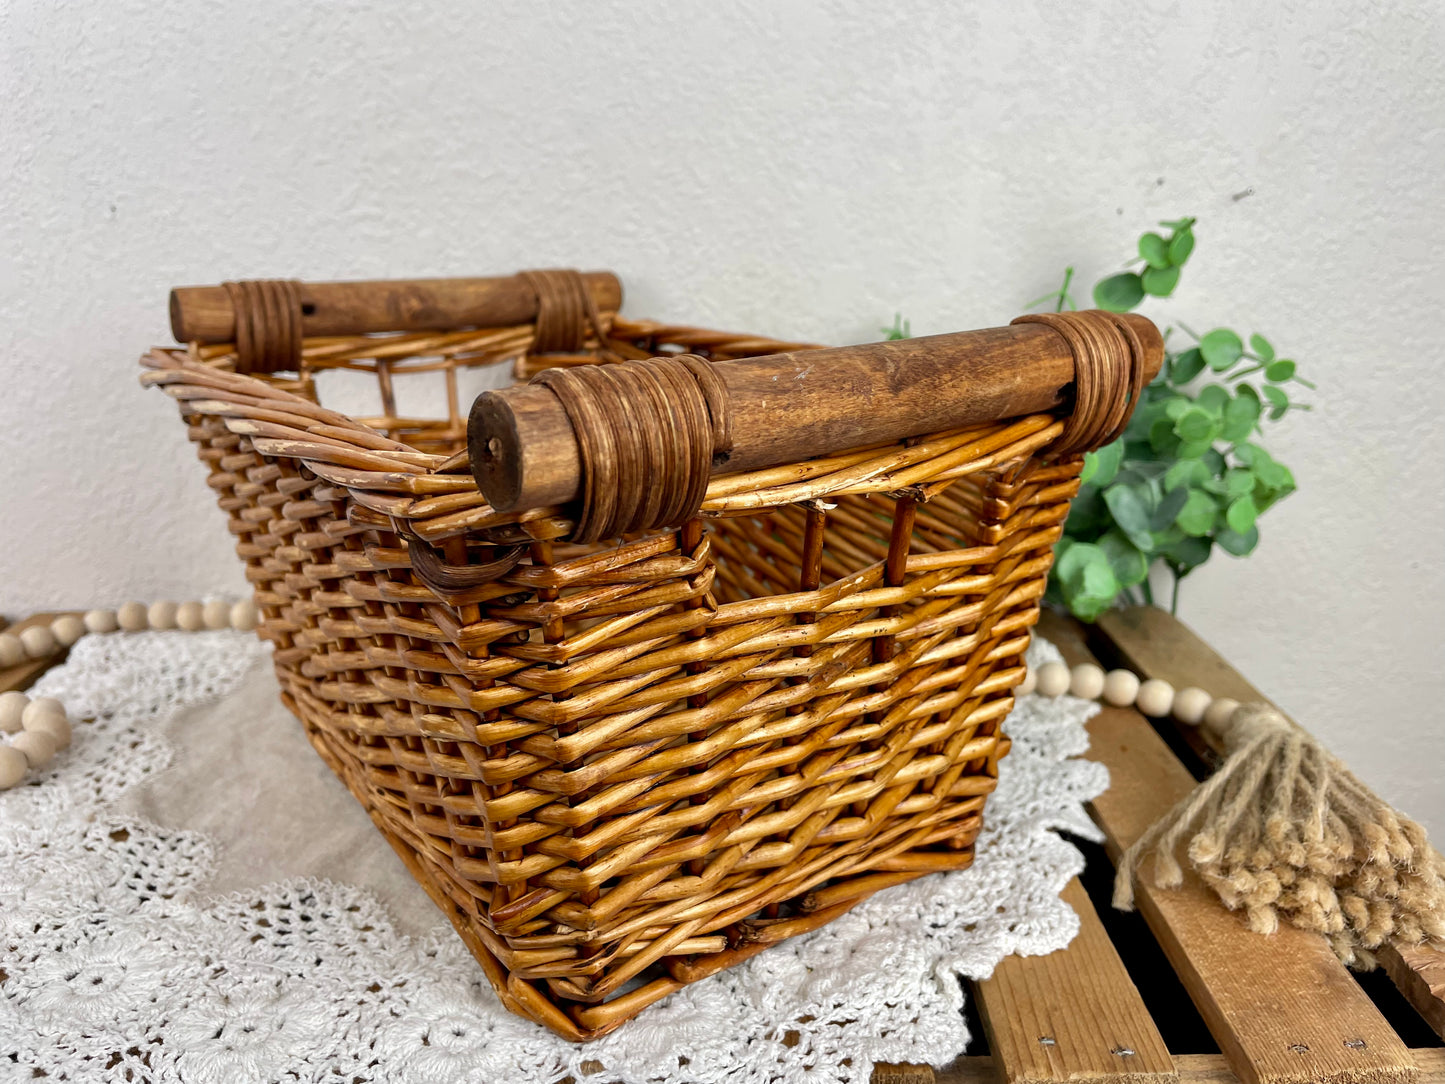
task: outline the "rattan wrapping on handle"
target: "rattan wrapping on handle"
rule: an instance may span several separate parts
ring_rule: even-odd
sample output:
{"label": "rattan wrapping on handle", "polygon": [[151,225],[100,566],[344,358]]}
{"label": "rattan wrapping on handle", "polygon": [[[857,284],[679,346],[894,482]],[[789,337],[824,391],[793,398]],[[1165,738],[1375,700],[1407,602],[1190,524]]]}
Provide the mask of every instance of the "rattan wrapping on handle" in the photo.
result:
{"label": "rattan wrapping on handle", "polygon": [[300,362],[302,346],[302,316],[298,282],[291,280],[244,280],[223,283],[234,307],[237,357],[236,370],[242,373],[271,373],[296,369]]}
{"label": "rattan wrapping on handle", "polygon": [[573,540],[583,542],[680,525],[695,515],[703,500],[714,460],[731,450],[730,411],[725,389],[707,361],[693,354],[600,366],[547,369],[532,380],[548,387],[561,401],[576,434],[583,467],[584,489]]}
{"label": "rattan wrapping on handle", "polygon": [[1120,315],[1099,310],[1030,314],[1016,318],[1012,324],[1042,323],[1063,335],[1073,353],[1075,372],[1073,405],[1063,432],[1053,449],[1055,456],[1070,456],[1097,449],[1121,436],[1139,400],[1148,366],[1147,351],[1133,323]]}

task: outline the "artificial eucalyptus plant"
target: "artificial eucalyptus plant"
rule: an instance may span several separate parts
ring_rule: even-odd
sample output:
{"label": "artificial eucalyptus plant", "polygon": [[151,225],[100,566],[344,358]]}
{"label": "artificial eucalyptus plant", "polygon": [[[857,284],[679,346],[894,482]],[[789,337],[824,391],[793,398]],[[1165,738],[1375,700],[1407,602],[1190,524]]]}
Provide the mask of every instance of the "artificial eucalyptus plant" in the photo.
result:
{"label": "artificial eucalyptus plant", "polygon": [[[1171,611],[1177,608],[1180,582],[1210,558],[1215,546],[1234,556],[1247,556],[1259,544],[1259,516],[1295,489],[1295,477],[1260,444],[1265,422],[1274,423],[1291,411],[1311,408],[1290,398],[1291,384],[1314,389],[1261,333],[1244,340],[1231,328],[1218,327],[1201,336],[1178,321],[1165,329],[1165,359],[1158,376],[1145,389],[1123,438],[1086,455],[1081,486],[1057,547],[1047,595],[1084,620],[1092,620],[1120,600],[1154,602],[1149,572],[1160,563],[1172,574]],[[1159,224],[1167,233],[1149,231],[1140,236],[1131,268],[1098,281],[1093,290],[1094,305],[1110,311],[1129,312],[1148,297],[1172,297],[1195,246],[1194,217]],[[1077,309],[1071,290],[1074,270],[1068,267],[1060,288],[1030,303],[1029,308]],[[883,330],[890,339],[908,336],[905,320]],[[1181,344],[1176,329],[1189,339]]]}

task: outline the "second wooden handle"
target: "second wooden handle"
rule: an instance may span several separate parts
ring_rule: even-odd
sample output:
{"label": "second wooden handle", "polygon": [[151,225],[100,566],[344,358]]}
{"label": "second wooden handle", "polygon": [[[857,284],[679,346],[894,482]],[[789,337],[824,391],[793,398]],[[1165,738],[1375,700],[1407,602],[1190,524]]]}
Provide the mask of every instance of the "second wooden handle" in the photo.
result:
{"label": "second wooden handle", "polygon": [[[298,283],[303,338],[338,336],[391,331],[450,330],[471,327],[501,327],[529,323],[539,315],[536,291],[519,275],[503,277]],[[175,288],[170,295],[171,328],[177,342],[228,343],[236,341],[236,315],[231,295],[224,286],[194,286]],[[617,276],[609,272],[585,272],[581,276],[599,311],[615,311],[621,306],[622,288]]]}

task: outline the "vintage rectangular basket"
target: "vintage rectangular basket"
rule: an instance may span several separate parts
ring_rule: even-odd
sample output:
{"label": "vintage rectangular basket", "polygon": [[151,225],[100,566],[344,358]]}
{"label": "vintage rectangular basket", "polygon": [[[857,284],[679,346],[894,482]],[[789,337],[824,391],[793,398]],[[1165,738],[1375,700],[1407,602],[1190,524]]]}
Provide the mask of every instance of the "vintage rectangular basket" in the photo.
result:
{"label": "vintage rectangular basket", "polygon": [[[621,287],[610,274],[547,270],[505,278],[374,283],[244,282],[174,291],[171,322],[183,347],[150,351],[143,380],[176,398],[247,569],[286,705],[473,951],[505,1005],[575,1041],[600,1036],[669,992],[833,919],[876,891],[931,872],[967,867],[1006,739],[1000,733],[1085,451],[1115,438],[1162,358],[1162,342],[1147,319],[1090,312],[1026,317],[1005,328],[830,350],[620,317]],[[376,413],[355,417],[320,406],[318,391],[354,386],[357,373],[375,379]],[[526,383],[481,394],[464,417],[471,370],[508,362]],[[425,386],[438,417],[397,405]]]}

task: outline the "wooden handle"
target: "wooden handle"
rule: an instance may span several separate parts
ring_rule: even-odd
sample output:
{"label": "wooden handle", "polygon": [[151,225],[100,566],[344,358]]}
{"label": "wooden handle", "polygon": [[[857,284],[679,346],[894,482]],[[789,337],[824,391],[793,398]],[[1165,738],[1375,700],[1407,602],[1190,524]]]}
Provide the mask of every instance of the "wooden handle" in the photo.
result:
{"label": "wooden handle", "polygon": [[[449,330],[470,327],[504,327],[532,322],[538,316],[537,292],[520,276],[505,277],[297,283],[301,306],[302,335],[309,338],[390,331]],[[193,286],[173,289],[170,295],[171,327],[177,342],[228,343],[236,341],[236,315],[230,292],[223,286]],[[616,311],[622,303],[622,288],[619,279],[611,272],[586,272],[581,277],[600,311]]]}
{"label": "wooden handle", "polygon": [[[729,473],[783,464],[855,448],[963,426],[1053,410],[1067,401],[1075,376],[1075,358],[1068,341],[1058,332],[1042,324],[1019,324],[994,329],[724,361],[712,367],[725,386],[731,408],[733,447],[724,469]],[[480,489],[495,509],[508,511],[564,504],[579,497],[582,470],[578,441],[566,411],[554,392],[538,383],[482,393],[474,403],[469,420],[470,463]],[[1163,358],[1163,340],[1151,320],[1129,313],[1124,318],[1143,345],[1144,382],[1157,375]]]}

